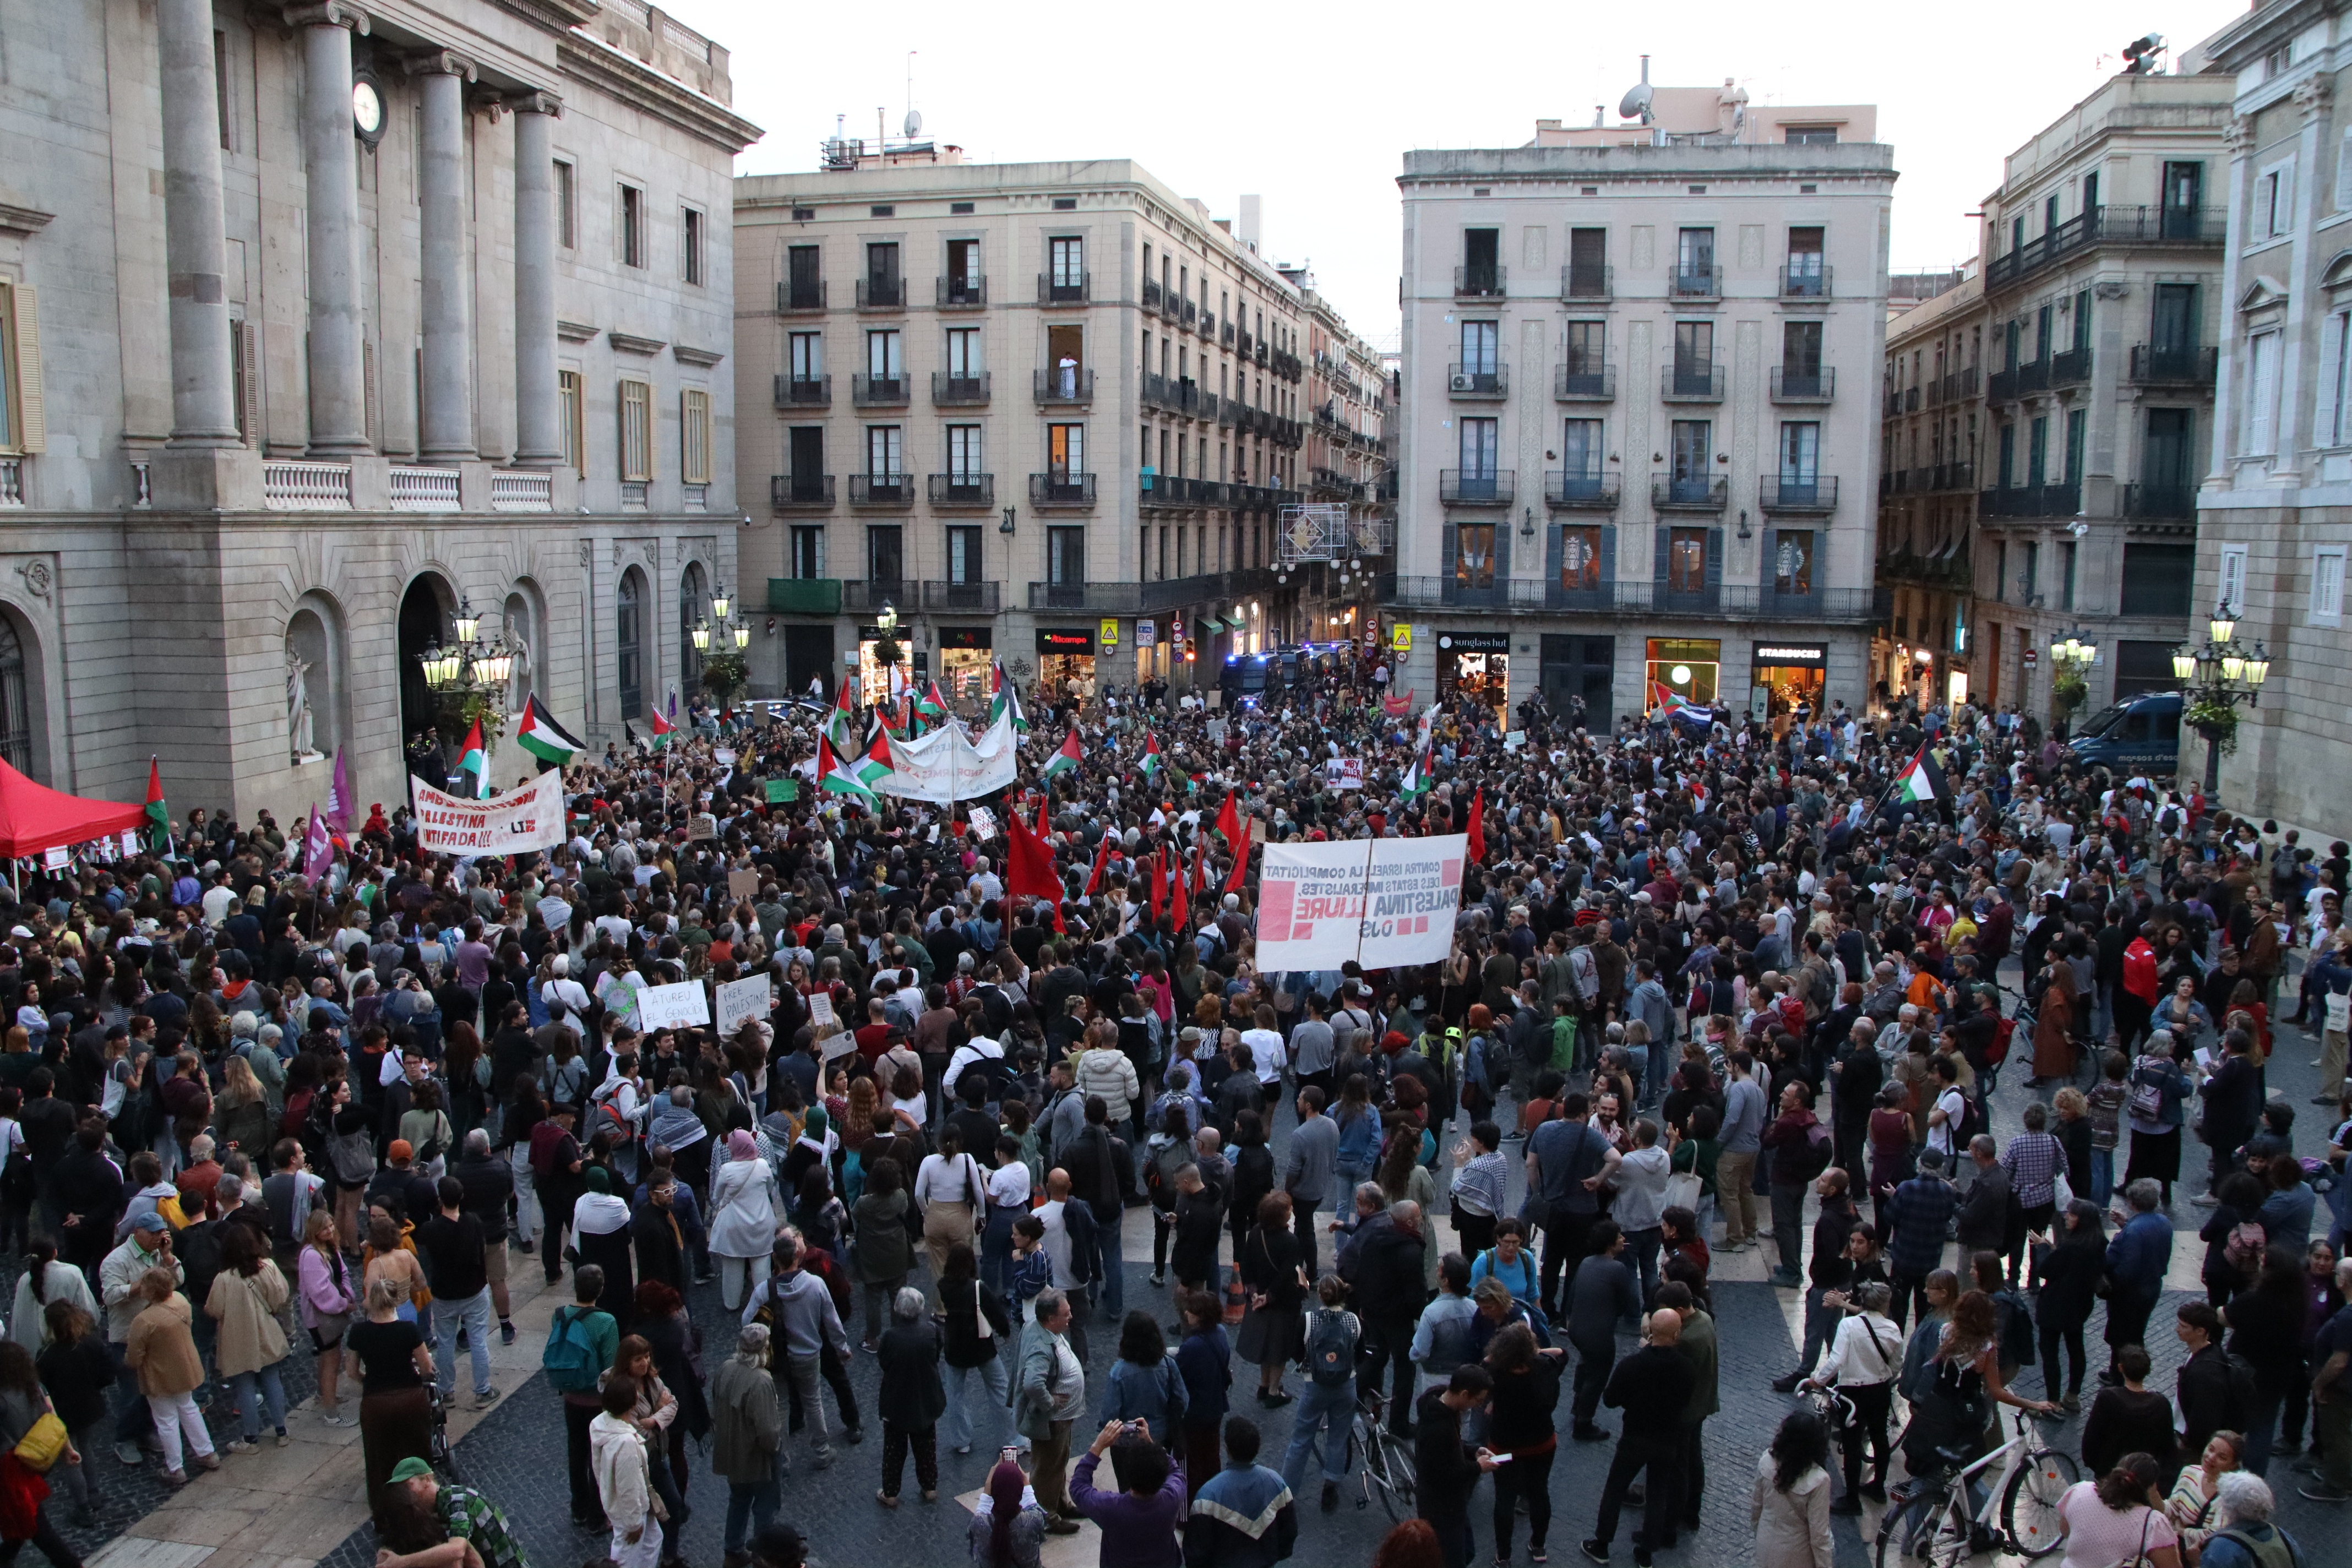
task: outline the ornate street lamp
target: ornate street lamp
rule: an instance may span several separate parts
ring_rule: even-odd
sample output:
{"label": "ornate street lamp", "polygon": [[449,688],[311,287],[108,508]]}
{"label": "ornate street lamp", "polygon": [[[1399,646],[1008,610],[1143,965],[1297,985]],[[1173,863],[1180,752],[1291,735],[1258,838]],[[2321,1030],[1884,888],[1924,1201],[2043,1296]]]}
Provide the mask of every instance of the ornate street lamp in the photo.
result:
{"label": "ornate street lamp", "polygon": [[436,644],[416,656],[427,688],[437,695],[453,699],[461,709],[478,710],[501,721],[508,710],[509,687],[518,646],[505,633],[487,641],[481,637],[481,620],[471,609],[469,601],[463,598],[453,620],[454,644]]}
{"label": "ornate street lamp", "polygon": [[2219,766],[2223,749],[2233,747],[2238,723],[2234,710],[2241,703],[2255,708],[2271,667],[2265,646],[2258,642],[2250,646],[2236,639],[2236,616],[2227,602],[2218,605],[2208,625],[2209,641],[2194,649],[2184,644],[2174,650],[2171,666],[2183,691],[2185,721],[2208,742],[2203,790],[2209,810],[2219,804]]}

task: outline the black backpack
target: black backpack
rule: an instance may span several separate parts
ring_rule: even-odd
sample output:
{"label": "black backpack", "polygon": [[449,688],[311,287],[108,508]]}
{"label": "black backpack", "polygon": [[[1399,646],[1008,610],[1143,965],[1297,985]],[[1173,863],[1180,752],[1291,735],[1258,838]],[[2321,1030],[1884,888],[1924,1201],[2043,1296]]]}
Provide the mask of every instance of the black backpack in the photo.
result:
{"label": "black backpack", "polygon": [[1304,1360],[1311,1378],[1318,1385],[1332,1387],[1342,1385],[1355,1377],[1357,1352],[1360,1340],[1360,1325],[1354,1314],[1338,1310],[1318,1310],[1312,1314]]}
{"label": "black backpack", "polygon": [[980,1001],[982,1016],[987,1032],[1000,1037],[1012,1027],[1013,1021],[1013,1008],[1006,993],[998,985],[987,984],[979,987],[973,994]]}
{"label": "black backpack", "polygon": [[228,1221],[215,1219],[194,1222],[181,1229],[173,1237],[173,1252],[184,1268],[185,1290],[189,1300],[200,1309],[209,1298],[211,1288],[223,1265],[222,1228]]}

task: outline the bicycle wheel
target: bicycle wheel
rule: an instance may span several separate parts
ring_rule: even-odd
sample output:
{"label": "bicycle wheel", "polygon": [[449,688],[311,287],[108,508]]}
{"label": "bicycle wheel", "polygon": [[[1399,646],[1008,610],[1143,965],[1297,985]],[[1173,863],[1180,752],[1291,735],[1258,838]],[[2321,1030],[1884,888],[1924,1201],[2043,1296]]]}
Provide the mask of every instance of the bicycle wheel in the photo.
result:
{"label": "bicycle wheel", "polygon": [[2074,1458],[2054,1450],[2042,1449],[2029,1453],[2004,1489],[2000,1520],[2013,1550],[2031,1559],[2041,1558],[2059,1550],[2063,1543],[2063,1529],[2057,1510],[2064,1494],[2080,1478],[2079,1467]]}
{"label": "bicycle wheel", "polygon": [[1377,1454],[1376,1465],[1380,1473],[1381,1501],[1392,1522],[1399,1522],[1414,1513],[1414,1478],[1411,1457],[1403,1443],[1382,1428],[1374,1434],[1367,1448],[1368,1460]]}
{"label": "bicycle wheel", "polygon": [[1955,1517],[1948,1492],[1939,1489],[1926,1491],[1888,1510],[1882,1521],[1875,1543],[1875,1568],[1906,1568],[1914,1563],[1927,1564],[1929,1568],[1960,1568],[1970,1557],[1968,1521]]}

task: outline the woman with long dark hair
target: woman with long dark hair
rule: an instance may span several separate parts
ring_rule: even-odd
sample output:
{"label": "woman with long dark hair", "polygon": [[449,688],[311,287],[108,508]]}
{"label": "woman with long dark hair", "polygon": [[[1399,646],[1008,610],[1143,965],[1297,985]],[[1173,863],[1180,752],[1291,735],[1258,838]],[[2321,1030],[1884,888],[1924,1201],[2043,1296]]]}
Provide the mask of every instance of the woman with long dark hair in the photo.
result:
{"label": "woman with long dark hair", "polygon": [[2266,1474],[2277,1434],[2280,1414],[2292,1390],[2308,1384],[2304,1345],[2307,1303],[2300,1248],[2274,1245],[2267,1250],[2252,1284],[2230,1300],[2224,1315],[2230,1331],[2226,1352],[2251,1364],[2254,1373],[2254,1395],[2243,1413],[2243,1468],[2259,1477]]}
{"label": "woman with long dark hair", "polygon": [[2182,1561],[2177,1531],[2165,1512],[2162,1488],[2165,1468],[2148,1453],[2129,1453],[2097,1480],[2077,1482],[2062,1496],[2058,1510],[2065,1551],[2061,1568],[2110,1568],[2118,1563],[2143,1562],[2150,1568],[2180,1568]]}
{"label": "woman with long dark hair", "polygon": [[1496,1560],[1508,1562],[1516,1514],[1523,1505],[1528,1518],[1530,1562],[1543,1561],[1551,1510],[1549,1484],[1558,1449],[1556,1419],[1564,1349],[1539,1349],[1532,1331],[1525,1322],[1512,1322],[1501,1328],[1488,1343],[1483,1362],[1495,1384],[1484,1435],[1485,1446],[1499,1455],[1508,1454],[1512,1462],[1495,1470],[1496,1486],[1493,1520]]}
{"label": "woman with long dark hair", "polygon": [[1809,1408],[1800,1408],[1786,1416],[1759,1461],[1751,1493],[1750,1520],[1755,1534],[1754,1563],[1759,1568],[1833,1568],[1835,1557],[1830,1529],[1832,1484],[1828,1469],[1829,1433],[1823,1418]]}
{"label": "woman with long dark hair", "polygon": [[[2040,1261],[2041,1287],[2034,1311],[2045,1397],[2059,1399],[2066,1410],[2078,1408],[2085,1367],[2084,1329],[2097,1300],[2097,1286],[2105,1272],[2106,1239],[2099,1205],[2079,1196],[2069,1205],[2050,1247]],[[2059,1356],[2062,1344],[2068,1358],[2063,1394]]]}

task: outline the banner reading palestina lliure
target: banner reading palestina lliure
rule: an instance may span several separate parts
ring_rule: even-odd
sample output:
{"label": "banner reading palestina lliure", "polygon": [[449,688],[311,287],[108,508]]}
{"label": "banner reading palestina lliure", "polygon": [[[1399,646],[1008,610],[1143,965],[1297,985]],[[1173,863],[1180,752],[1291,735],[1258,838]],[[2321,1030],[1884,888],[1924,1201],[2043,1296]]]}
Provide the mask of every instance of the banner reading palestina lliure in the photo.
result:
{"label": "banner reading palestina lliure", "polygon": [[552,847],[564,840],[564,801],[562,773],[550,772],[503,795],[478,800],[451,795],[411,777],[419,849],[427,853],[444,853],[460,857],[513,854]]}
{"label": "banner reading palestina lliure", "polygon": [[1328,969],[1352,959],[1370,969],[1442,961],[1450,951],[1461,894],[1467,836],[1453,835],[1423,838],[1364,840],[1317,845],[1270,845],[1265,847],[1259,880],[1257,963],[1261,970]]}

